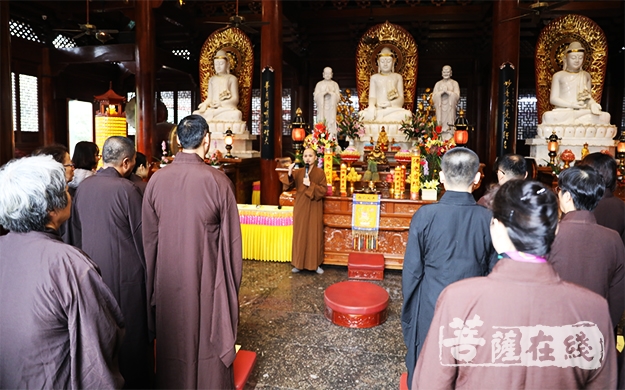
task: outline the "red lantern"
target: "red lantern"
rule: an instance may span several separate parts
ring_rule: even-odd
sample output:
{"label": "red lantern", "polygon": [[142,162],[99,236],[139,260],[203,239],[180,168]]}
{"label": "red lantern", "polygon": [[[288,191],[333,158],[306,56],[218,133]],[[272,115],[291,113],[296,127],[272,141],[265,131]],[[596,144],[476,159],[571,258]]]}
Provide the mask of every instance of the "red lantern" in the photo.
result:
{"label": "red lantern", "polygon": [[468,131],[466,130],[456,130],[454,134],[455,143],[458,145],[463,145],[467,143],[468,141]]}
{"label": "red lantern", "polygon": [[306,133],[304,129],[302,128],[293,128],[292,131],[292,137],[293,141],[298,142],[303,142],[306,136]]}

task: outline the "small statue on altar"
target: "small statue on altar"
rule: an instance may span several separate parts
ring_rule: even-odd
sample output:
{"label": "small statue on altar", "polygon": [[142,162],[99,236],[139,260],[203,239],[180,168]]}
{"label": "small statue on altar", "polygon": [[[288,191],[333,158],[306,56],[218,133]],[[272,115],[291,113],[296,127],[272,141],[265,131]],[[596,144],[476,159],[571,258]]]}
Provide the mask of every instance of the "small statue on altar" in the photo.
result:
{"label": "small statue on altar", "polygon": [[588,143],[584,143],[584,144],[581,151],[581,160],[582,160],[590,153],[588,145]]}
{"label": "small statue on altar", "polygon": [[227,54],[224,50],[220,50],[215,53],[214,62],[215,75],[210,78],[208,84],[208,91],[206,100],[200,104],[194,113],[202,116],[209,122],[214,120],[229,121],[242,121],[242,113],[237,107],[239,101],[238,80],[236,76],[230,74],[230,63]]}
{"label": "small statue on altar", "polygon": [[558,72],[553,75],[550,93],[550,103],[554,106],[553,110],[545,112],[542,119],[542,124],[610,124],[610,114],[602,111],[602,107],[591,97],[591,75],[582,69],[584,61],[585,48],[578,42],[572,42],[567,49],[563,61],[563,70]]}
{"label": "small statue on altar", "polygon": [[388,143],[389,143],[386,131],[384,126],[382,126],[379,134],[377,143],[380,149],[384,152],[388,150]]}
{"label": "small statue on altar", "polygon": [[389,121],[398,122],[412,116],[411,112],[403,108],[404,100],[403,77],[394,71],[395,59],[393,52],[390,48],[384,47],[378,55],[378,73],[371,76],[369,87],[369,96],[368,107],[360,111],[359,116],[361,121],[370,121],[382,123]]}
{"label": "small statue on altar", "polygon": [[375,162],[377,164],[388,164],[388,161],[386,157],[386,155],[381,149],[379,141],[375,146],[373,151],[368,155],[367,160]]}

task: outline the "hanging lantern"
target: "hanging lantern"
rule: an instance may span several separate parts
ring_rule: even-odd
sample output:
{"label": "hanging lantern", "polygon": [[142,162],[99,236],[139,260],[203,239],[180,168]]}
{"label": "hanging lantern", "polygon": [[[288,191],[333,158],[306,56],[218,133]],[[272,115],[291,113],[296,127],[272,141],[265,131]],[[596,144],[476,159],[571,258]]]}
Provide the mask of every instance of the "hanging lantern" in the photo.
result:
{"label": "hanging lantern", "polygon": [[456,120],[454,125],[455,129],[454,136],[454,140],[457,145],[465,145],[468,141],[468,121],[465,117],[465,112],[461,109],[459,113],[459,116]]}
{"label": "hanging lantern", "polygon": [[306,136],[306,124],[303,118],[301,108],[297,108],[295,117],[292,123],[292,131],[291,136],[293,141],[293,145],[295,160],[296,167],[303,167],[304,165],[302,157],[302,146]]}
{"label": "hanging lantern", "polygon": [[127,133],[126,116],[122,106],[125,102],[126,98],[115,93],[112,89],[112,81],[108,91],[101,95],[94,96],[95,102],[100,105],[95,116],[95,142],[102,151],[104,142],[111,136],[121,136],[126,137]]}

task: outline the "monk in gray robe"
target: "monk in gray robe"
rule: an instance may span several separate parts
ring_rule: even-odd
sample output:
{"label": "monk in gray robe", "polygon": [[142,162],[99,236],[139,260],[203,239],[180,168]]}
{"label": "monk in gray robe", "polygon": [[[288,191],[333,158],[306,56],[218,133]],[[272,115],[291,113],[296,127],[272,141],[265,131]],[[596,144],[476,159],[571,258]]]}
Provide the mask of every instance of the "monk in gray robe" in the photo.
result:
{"label": "monk in gray robe", "polygon": [[296,194],[293,212],[292,272],[296,273],[304,269],[314,271],[322,275],[323,270],[320,266],[323,261],[324,248],[323,225],[323,200],[327,191],[326,177],[324,171],[316,166],[317,156],[313,149],[308,148],[304,151],[303,158],[306,167],[293,171],[295,163],[289,166],[285,189],[296,188]]}
{"label": "monk in gray robe", "polygon": [[471,150],[464,148],[455,148],[444,154],[441,165],[440,179],[447,190],[438,203],[421,207],[412,218],[402,274],[403,304],[401,317],[404,340],[407,347],[406,363],[408,371],[408,383],[411,383],[415,365],[432,320],[436,300],[443,289],[451,283],[469,277],[486,275],[498,260],[489,236],[490,211],[482,206],[477,205],[471,193],[474,184],[478,183],[480,179],[478,156]]}
{"label": "monk in gray robe", "polygon": [[99,265],[104,280],[113,293],[124,315],[126,326],[126,336],[120,354],[120,369],[126,381],[126,388],[150,388],[153,369],[151,354],[153,354],[147,326],[147,304],[145,282],[145,265],[141,229],[141,209],[142,197],[138,188],[126,177],[131,173],[135,163],[135,149],[133,141],[128,138],[115,136],[106,139],[102,151],[103,169],[83,181],[76,191],[71,222],[72,236],[72,244],[86,252]]}
{"label": "monk in gray robe", "polygon": [[504,184],[496,194],[492,205],[493,219],[490,228],[493,243],[502,258],[487,277],[470,278],[452,284],[444,290],[439,297],[431,327],[417,363],[411,389],[615,389],[617,377],[615,341],[607,303],[604,298],[580,286],[562,280],[545,258],[554,239],[558,220],[556,195],[539,182],[514,180]]}
{"label": "monk in gray robe", "polygon": [[603,181],[599,174],[590,166],[576,166],[560,172],[558,183],[559,188],[558,197],[562,215],[558,234],[555,239],[549,258],[549,262],[563,279],[583,286],[606,298],[609,303],[613,325],[618,323],[625,309],[625,250],[620,237],[616,231],[598,225],[592,212],[603,195],[604,188]]}
{"label": "monk in gray robe", "polygon": [[108,389],[121,388],[124,382],[118,368],[118,352],[124,334],[123,316],[113,295],[100,276],[97,266],[81,251],[62,242],[57,230],[70,216],[71,198],[67,190],[63,166],[48,156],[36,156],[12,161],[0,169],[0,224],[11,232],[0,238],[0,388]]}
{"label": "monk in gray robe", "polygon": [[203,159],[209,149],[210,135],[206,121],[201,116],[192,115],[182,119],[178,126],[178,137],[183,150],[175,155],[174,162],[154,174],[148,183],[143,202],[143,231],[147,268],[147,288],[149,303],[155,316],[150,322],[151,331],[156,333],[156,388],[204,388],[217,389],[234,388],[232,365],[234,360],[238,321],[238,295],[242,270],[242,245],[238,209],[231,182],[225,174],[205,164]]}

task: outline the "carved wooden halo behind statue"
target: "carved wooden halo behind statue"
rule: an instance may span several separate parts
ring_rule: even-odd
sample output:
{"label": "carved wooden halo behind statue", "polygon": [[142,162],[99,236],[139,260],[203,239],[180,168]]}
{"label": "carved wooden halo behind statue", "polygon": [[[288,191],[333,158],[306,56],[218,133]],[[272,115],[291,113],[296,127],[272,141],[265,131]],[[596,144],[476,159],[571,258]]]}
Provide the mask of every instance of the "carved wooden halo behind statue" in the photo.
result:
{"label": "carved wooden halo behind statue", "polygon": [[[387,22],[374,26],[365,32],[357,46],[356,59],[357,91],[361,110],[368,106],[370,76],[377,72],[378,68],[377,64],[378,54],[384,47],[388,47],[395,54],[395,72],[402,75],[404,84],[404,108],[412,112],[415,99],[418,57],[418,50],[414,38],[403,27]],[[366,43],[372,37],[380,41],[374,44]]]}
{"label": "carved wooden halo behind statue", "polygon": [[199,69],[201,97],[201,102],[207,98],[208,81],[215,73],[213,62],[215,54],[219,50],[225,50],[228,56],[230,65],[230,74],[237,76],[239,87],[239,103],[237,107],[241,112],[243,117],[242,121],[248,121],[248,116],[250,111],[251,99],[251,88],[253,73],[254,59],[252,43],[244,32],[237,28],[233,27],[222,31],[213,32],[207,39],[202,47],[200,54]]}
{"label": "carved wooden halo behind statue", "polygon": [[549,111],[554,108],[550,103],[550,93],[552,77],[557,72],[563,69],[563,62],[567,47],[572,41],[579,41],[585,48],[584,62],[582,69],[590,73],[592,86],[591,95],[596,102],[601,102],[601,98],[606,71],[608,47],[606,36],[601,28],[592,20],[584,16],[571,14],[563,16],[552,21],[541,31],[536,45],[535,60],[536,91],[537,99],[538,121],[542,123],[542,116],[545,111]]}

